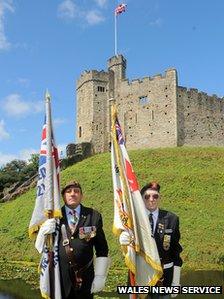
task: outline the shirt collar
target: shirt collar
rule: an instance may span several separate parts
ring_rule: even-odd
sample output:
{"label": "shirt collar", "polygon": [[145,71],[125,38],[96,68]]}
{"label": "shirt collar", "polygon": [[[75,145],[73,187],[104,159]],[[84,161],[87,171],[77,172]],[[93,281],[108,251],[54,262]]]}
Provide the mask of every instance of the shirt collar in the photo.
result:
{"label": "shirt collar", "polygon": [[81,205],[79,204],[75,209],[71,209],[67,206],[65,205],[66,216],[67,215],[71,214],[69,213],[72,212],[75,210],[78,216],[80,215],[81,211]]}
{"label": "shirt collar", "polygon": [[159,212],[159,208],[156,209],[156,210],[152,212],[147,209],[147,214],[149,217],[150,213],[152,213],[154,217],[158,217]]}

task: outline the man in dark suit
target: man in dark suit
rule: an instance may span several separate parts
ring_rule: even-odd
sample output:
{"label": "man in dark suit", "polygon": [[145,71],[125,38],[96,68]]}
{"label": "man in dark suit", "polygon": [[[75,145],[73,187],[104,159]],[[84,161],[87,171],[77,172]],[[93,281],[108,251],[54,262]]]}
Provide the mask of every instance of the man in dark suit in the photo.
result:
{"label": "man in dark suit", "polygon": [[[104,288],[110,261],[108,257],[108,246],[103,229],[102,218],[100,213],[91,208],[84,207],[81,203],[83,196],[81,185],[76,180],[67,184],[62,190],[62,194],[65,205],[62,208],[62,214],[63,216],[60,222],[59,253],[59,260],[61,280],[62,298],[65,299],[93,299],[93,293],[101,291]],[[53,221],[51,219],[46,221],[43,225],[45,228],[45,236],[48,229],[52,232]],[[95,267],[93,263],[94,249],[96,254]]]}
{"label": "man in dark suit", "polygon": [[[147,214],[148,214],[152,235],[155,239],[158,251],[163,269],[163,276],[157,285],[162,286],[180,286],[180,271],[182,264],[182,260],[179,254],[182,252],[182,248],[179,242],[180,238],[179,224],[179,220],[178,216],[171,212],[165,210],[159,209],[160,193],[160,185],[155,182],[150,182],[144,186],[141,190],[141,194],[145,204]],[[120,243],[123,245],[127,245],[130,241],[129,235],[124,231],[120,236]],[[169,296],[149,295],[149,298],[169,298]],[[176,293],[170,296],[172,297],[176,297]]]}

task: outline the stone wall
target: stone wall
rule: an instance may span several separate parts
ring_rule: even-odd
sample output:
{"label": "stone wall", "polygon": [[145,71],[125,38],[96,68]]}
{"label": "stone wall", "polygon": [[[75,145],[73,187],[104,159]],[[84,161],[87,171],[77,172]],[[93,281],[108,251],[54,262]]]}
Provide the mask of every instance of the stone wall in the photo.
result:
{"label": "stone wall", "polygon": [[196,89],[189,89],[182,87],[178,87],[177,92],[178,121],[178,132],[179,136],[178,141],[178,145],[203,146],[224,146],[224,103],[223,99],[219,98],[215,95],[211,96],[207,95],[206,93],[200,92]]}
{"label": "stone wall", "polygon": [[121,126],[123,127],[127,146],[129,149],[155,147],[168,147],[177,146],[176,117],[176,97],[177,75],[174,69],[166,70],[165,76],[158,75],[151,78],[147,77],[140,80],[133,80],[131,83],[126,80],[121,82],[121,86],[116,99]]}

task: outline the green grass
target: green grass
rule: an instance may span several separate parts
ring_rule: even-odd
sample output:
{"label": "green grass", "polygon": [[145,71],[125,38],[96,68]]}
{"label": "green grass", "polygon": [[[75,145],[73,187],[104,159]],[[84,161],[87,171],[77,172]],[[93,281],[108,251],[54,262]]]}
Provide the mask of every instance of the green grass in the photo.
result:
{"label": "green grass", "polygon": [[[130,151],[130,157],[141,186],[150,180],[157,180],[161,185],[161,192],[162,196],[161,207],[173,211],[180,217],[181,243],[184,249],[182,256],[184,262],[183,269],[222,269],[224,261],[223,216],[224,210],[223,206],[224,194],[224,148],[187,148],[150,149],[134,151]],[[109,279],[109,289],[113,289],[118,281],[126,281],[126,272],[117,238],[112,233],[113,211],[113,195],[109,153],[94,156],[68,168],[61,173],[61,185],[75,178],[81,182],[84,192],[83,204],[95,208],[103,214],[104,226],[108,241],[113,262]],[[27,231],[35,200],[35,191],[34,188],[11,202],[0,204],[0,260],[7,263],[15,261],[29,262],[39,263],[39,256],[34,248],[33,242],[28,239]],[[0,276],[5,278],[7,270],[1,267]]]}

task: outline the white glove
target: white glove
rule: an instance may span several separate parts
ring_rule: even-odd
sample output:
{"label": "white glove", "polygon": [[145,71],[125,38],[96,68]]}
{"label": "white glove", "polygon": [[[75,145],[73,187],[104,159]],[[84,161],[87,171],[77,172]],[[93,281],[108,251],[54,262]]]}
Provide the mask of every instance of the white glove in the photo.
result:
{"label": "white glove", "polygon": [[95,263],[95,274],[94,279],[92,283],[91,289],[91,293],[93,293],[100,292],[105,286],[105,284],[109,268],[111,263],[111,259],[108,257],[97,257]]}
{"label": "white glove", "polygon": [[130,244],[131,240],[130,234],[126,231],[122,231],[122,232],[119,237],[120,246],[121,245],[126,245],[126,246]]}
{"label": "white glove", "polygon": [[[171,285],[174,286],[180,286],[180,277],[181,267],[177,266],[174,266],[173,275],[173,280]],[[171,294],[171,298],[175,298],[178,294]]]}
{"label": "white glove", "polygon": [[42,253],[44,248],[45,240],[46,235],[54,233],[56,229],[56,219],[54,218],[50,218],[52,219],[47,219],[41,226],[37,235],[36,241],[35,244],[35,248],[39,251],[37,252]]}

